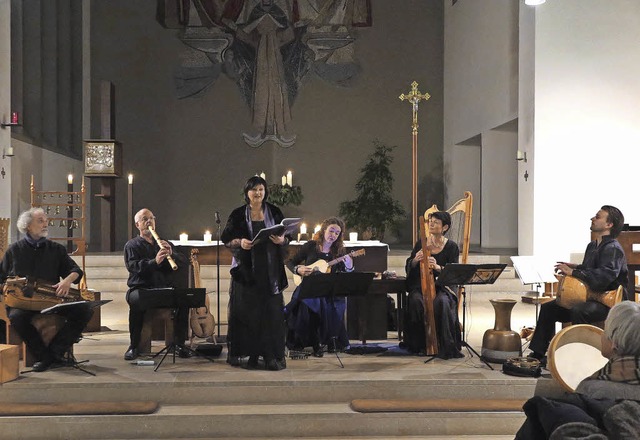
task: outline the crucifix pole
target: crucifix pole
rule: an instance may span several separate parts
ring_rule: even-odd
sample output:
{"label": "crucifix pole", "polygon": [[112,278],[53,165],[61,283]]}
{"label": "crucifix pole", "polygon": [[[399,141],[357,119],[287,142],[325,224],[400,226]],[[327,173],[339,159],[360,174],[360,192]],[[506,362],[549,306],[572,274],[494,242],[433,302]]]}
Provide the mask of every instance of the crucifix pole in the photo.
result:
{"label": "crucifix pole", "polygon": [[417,160],[418,130],[417,114],[418,112],[418,105],[421,100],[428,100],[431,96],[427,93],[421,94],[418,90],[418,83],[414,80],[411,85],[412,87],[411,92],[407,94],[401,94],[398,98],[402,101],[408,100],[412,105],[412,244],[417,243],[417,191],[418,183]]}

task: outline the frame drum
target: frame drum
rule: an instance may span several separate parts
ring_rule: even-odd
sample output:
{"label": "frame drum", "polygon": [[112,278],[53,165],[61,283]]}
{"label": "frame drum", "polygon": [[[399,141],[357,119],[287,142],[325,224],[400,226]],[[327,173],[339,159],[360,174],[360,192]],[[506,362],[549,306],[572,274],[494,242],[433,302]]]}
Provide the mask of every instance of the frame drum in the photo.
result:
{"label": "frame drum", "polygon": [[552,376],[566,391],[573,392],[581,381],[603,367],[609,361],[601,353],[601,337],[603,330],[598,327],[586,324],[568,326],[556,334],[552,340],[548,352],[548,367]]}

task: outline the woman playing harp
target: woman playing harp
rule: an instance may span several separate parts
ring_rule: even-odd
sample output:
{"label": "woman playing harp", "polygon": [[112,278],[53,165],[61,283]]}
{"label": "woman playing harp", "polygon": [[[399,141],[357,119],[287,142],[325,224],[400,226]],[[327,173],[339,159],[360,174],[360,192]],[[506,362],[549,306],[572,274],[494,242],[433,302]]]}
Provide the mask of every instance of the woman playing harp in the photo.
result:
{"label": "woman playing harp", "polygon": [[[425,354],[426,341],[424,319],[425,309],[421,286],[420,262],[424,257],[420,240],[415,245],[411,255],[407,260],[406,264],[408,299],[404,317],[405,327],[405,339],[400,345],[413,353]],[[436,294],[433,305],[435,314],[435,320],[438,345],[438,357],[445,359],[458,358],[465,356],[460,352],[461,346],[460,324],[458,317],[458,300],[452,288],[436,285]],[[451,215],[445,211],[437,211],[428,216],[429,238],[428,246],[431,253],[429,263],[436,279],[446,264],[458,263],[460,251],[457,244],[444,236],[451,226]]]}

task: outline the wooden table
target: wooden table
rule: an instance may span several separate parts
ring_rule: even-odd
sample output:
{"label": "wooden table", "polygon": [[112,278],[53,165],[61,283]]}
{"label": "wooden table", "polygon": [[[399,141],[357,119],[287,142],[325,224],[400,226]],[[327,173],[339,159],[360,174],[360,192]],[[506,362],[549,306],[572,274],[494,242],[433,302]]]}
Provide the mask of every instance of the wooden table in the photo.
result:
{"label": "wooden table", "polygon": [[405,304],[406,280],[403,276],[393,279],[374,279],[365,297],[350,297],[347,310],[349,339],[360,340],[364,343],[369,339],[387,339],[388,316],[387,299],[387,294],[396,294],[397,298],[396,305],[398,337],[402,341],[403,321],[403,309]]}

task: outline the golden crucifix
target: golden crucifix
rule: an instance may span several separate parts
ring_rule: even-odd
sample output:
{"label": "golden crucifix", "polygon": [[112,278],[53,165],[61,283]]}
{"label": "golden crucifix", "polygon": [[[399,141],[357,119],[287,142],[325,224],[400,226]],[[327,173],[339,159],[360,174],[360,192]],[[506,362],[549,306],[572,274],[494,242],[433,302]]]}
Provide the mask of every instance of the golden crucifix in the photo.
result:
{"label": "golden crucifix", "polygon": [[399,99],[403,101],[408,100],[412,105],[412,220],[412,242],[414,245],[417,241],[417,189],[418,185],[417,164],[417,149],[418,123],[417,121],[418,105],[421,100],[428,100],[431,96],[427,93],[421,94],[418,90],[418,83],[414,80],[411,85],[412,87],[411,92],[407,94],[400,94]]}

